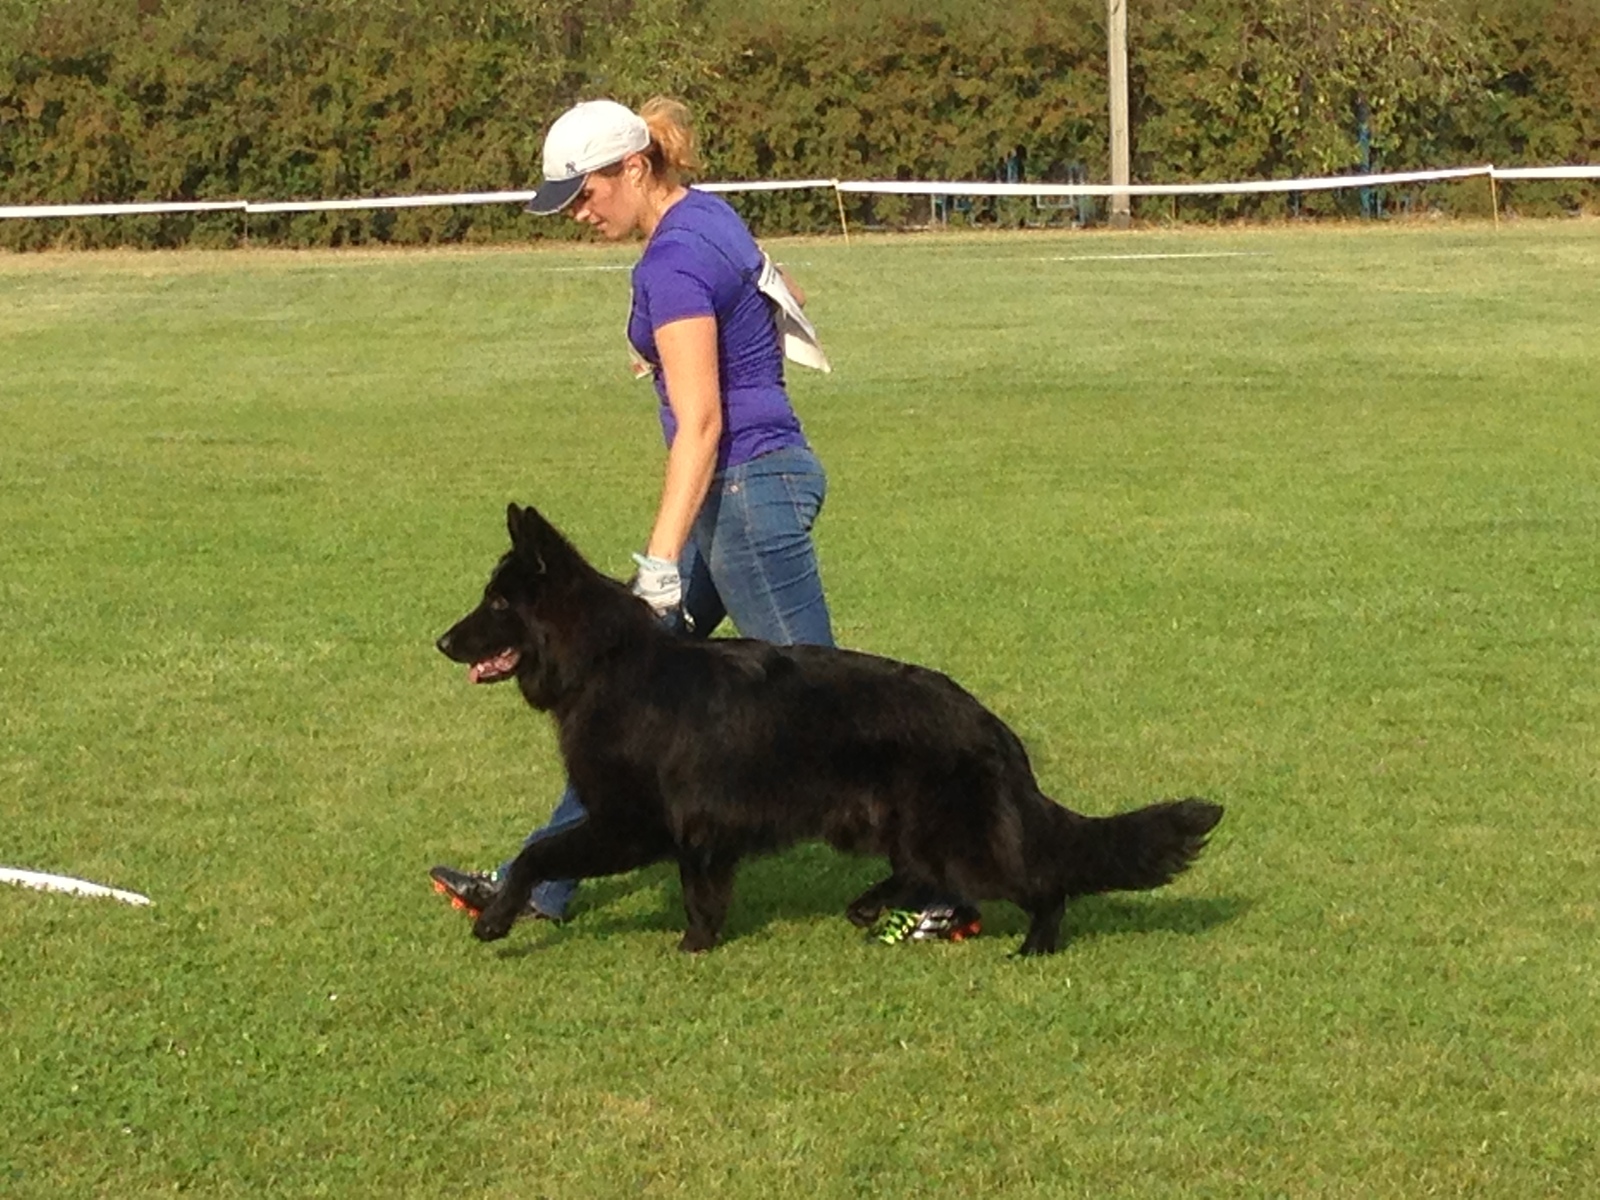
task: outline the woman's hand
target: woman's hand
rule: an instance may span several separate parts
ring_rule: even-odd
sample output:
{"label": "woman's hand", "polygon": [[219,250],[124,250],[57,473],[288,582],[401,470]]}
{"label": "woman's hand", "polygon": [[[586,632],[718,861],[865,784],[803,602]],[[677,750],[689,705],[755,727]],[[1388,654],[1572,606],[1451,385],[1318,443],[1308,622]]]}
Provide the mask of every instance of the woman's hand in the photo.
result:
{"label": "woman's hand", "polygon": [[682,585],[677,561],[634,553],[633,558],[637,565],[630,586],[634,594],[648,603],[658,616],[664,617],[682,606]]}

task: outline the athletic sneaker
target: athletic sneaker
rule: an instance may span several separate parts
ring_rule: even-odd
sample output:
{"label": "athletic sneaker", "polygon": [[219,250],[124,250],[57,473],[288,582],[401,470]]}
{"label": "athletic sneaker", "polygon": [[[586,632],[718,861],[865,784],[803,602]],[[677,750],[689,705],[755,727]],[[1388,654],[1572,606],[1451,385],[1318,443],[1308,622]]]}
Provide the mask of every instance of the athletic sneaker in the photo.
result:
{"label": "athletic sneaker", "polygon": [[889,945],[908,940],[927,941],[940,940],[960,942],[977,935],[981,930],[981,913],[969,905],[937,905],[921,910],[895,909],[885,910],[867,933],[869,938]]}
{"label": "athletic sneaker", "polygon": [[[452,907],[465,912],[475,920],[492,901],[499,888],[498,871],[484,872],[464,871],[445,865],[437,865],[429,871],[435,891],[450,898]],[[559,923],[561,919],[537,907],[530,898],[519,917],[549,920]]]}

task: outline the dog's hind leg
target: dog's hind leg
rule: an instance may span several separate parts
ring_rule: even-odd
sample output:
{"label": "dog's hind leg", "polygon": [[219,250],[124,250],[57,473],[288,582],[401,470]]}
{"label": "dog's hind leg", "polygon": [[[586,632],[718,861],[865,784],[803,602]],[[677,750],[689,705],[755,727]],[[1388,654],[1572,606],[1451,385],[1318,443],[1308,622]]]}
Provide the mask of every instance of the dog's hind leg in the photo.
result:
{"label": "dog's hind leg", "polygon": [[1037,956],[1054,954],[1058,949],[1061,923],[1064,915],[1066,899],[1064,894],[1058,893],[1024,905],[1031,919],[1030,926],[1020,947],[1016,952],[1018,956]]}
{"label": "dog's hind leg", "polygon": [[699,859],[687,857],[678,859],[678,877],[683,883],[683,908],[690,919],[677,948],[688,954],[696,954],[715,945],[722,936],[722,926],[728,916],[728,904],[733,898],[733,875],[739,864],[739,854],[710,854]]}
{"label": "dog's hind leg", "polygon": [[696,953],[710,950],[719,940],[730,902],[738,855],[710,855],[696,856],[690,852],[681,857],[679,863],[684,902],[687,916],[687,929],[678,947],[685,952]]}
{"label": "dog's hind leg", "polygon": [[486,907],[473,925],[473,935],[484,942],[505,938],[536,884],[546,879],[579,879],[623,873],[670,857],[673,848],[665,831],[633,830],[625,834],[614,825],[598,824],[591,813],[579,822],[527,844],[512,863],[492,902]]}

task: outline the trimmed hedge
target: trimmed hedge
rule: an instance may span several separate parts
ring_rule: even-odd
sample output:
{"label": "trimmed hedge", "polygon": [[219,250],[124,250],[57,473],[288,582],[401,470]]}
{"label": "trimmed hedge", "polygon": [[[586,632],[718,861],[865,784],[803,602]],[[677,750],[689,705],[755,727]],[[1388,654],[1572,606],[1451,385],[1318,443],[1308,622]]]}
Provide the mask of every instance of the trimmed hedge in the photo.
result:
{"label": "trimmed hedge", "polygon": [[[0,202],[12,204],[150,200],[299,199],[520,189],[536,182],[543,127],[573,99],[605,93],[635,103],[658,91],[683,95],[699,115],[710,178],[991,178],[1064,179],[1075,164],[1108,177],[1103,0],[1013,0],[1004,16],[938,0],[812,0],[258,0],[234,6],[199,0],[0,0]],[[1600,158],[1600,5],[1577,0],[1137,0],[1129,19],[1136,180],[1178,182],[1496,163],[1540,165]],[[0,243],[9,247],[221,244],[247,239],[295,245],[484,241],[572,234],[570,222],[531,223],[512,205],[241,218],[239,214],[0,222]],[[738,203],[759,229],[799,231],[837,227],[832,193],[746,195]],[[1525,212],[1572,211],[1594,202],[1592,184],[1544,182],[1508,193]],[[1233,216],[1284,211],[1283,197],[1184,200],[1185,215]],[[927,200],[856,198],[852,217],[894,223],[926,219]],[[1386,202],[1486,206],[1483,189],[1442,188],[1391,196]],[[1300,212],[1348,210],[1353,196],[1306,196]],[[1032,211],[977,205],[977,216]]]}

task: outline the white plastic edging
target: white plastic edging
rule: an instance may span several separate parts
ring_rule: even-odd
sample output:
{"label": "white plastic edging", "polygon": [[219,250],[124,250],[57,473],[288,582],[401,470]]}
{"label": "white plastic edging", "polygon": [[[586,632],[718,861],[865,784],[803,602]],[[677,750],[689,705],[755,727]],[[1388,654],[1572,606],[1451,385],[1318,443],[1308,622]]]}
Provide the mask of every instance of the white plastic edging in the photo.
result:
{"label": "white plastic edging", "polygon": [[71,877],[27,870],[19,868],[0,867],[0,883],[16,884],[30,889],[84,896],[113,898],[124,903],[140,906],[152,905],[152,901],[146,896]]}

